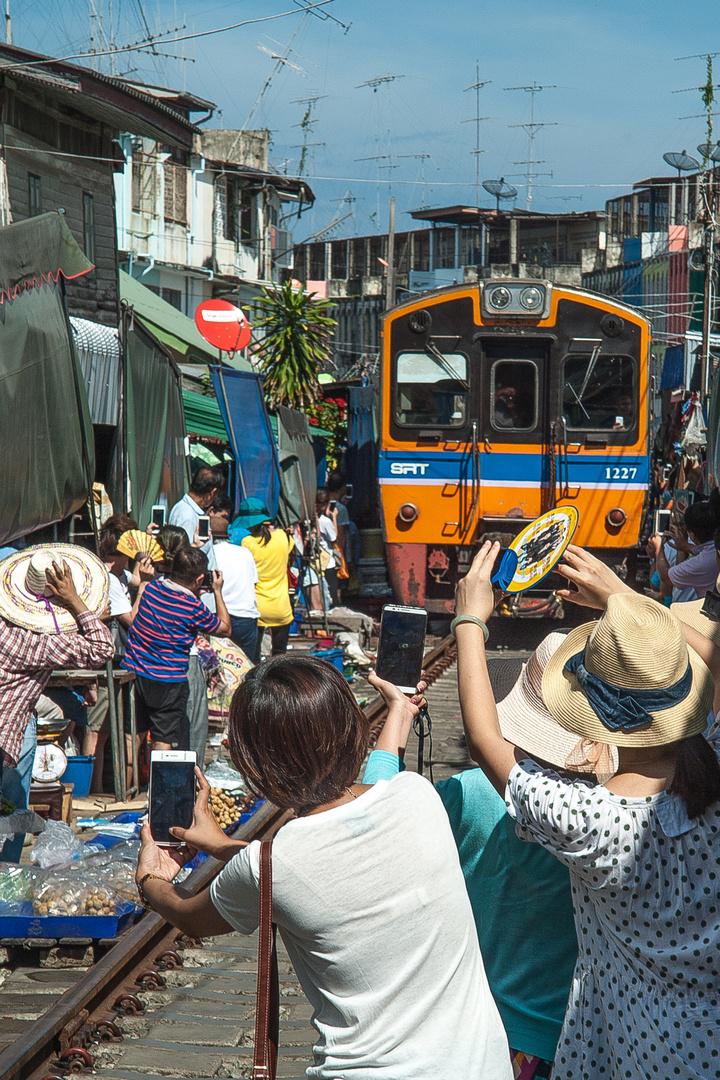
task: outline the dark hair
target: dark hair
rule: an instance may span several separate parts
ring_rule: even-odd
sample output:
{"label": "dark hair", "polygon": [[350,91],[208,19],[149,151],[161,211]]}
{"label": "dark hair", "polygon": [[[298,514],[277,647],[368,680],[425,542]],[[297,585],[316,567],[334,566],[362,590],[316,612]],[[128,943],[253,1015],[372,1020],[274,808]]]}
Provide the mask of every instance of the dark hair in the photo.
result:
{"label": "dark hair", "polygon": [[199,549],[188,546],[181,546],[176,553],[172,561],[171,578],[178,583],[190,587],[194,586],[197,578],[207,572],[208,566],[207,556]]}
{"label": "dark hair", "polygon": [[254,793],[268,798],[280,808],[306,812],[340,797],[356,779],[369,744],[369,725],[342,675],[330,663],[307,656],[277,656],[253,669],[235,692],[230,706],[228,736],[231,759],[245,777]]}
{"label": "dark hair", "polygon": [[262,522],[252,526],[248,530],[251,536],[261,539],[263,545],[267,545],[271,538],[271,531],[267,522]]}
{"label": "dark hair", "polygon": [[227,511],[231,517],[234,508],[232,500],[225,493],[219,493],[214,497],[213,504],[213,509],[217,512]]}
{"label": "dark hair", "polygon": [[209,466],[202,466],[195,471],[192,477],[189,490],[193,494],[203,496],[208,496],[214,491],[223,487],[224,483],[224,477],[220,471]]}
{"label": "dark hair", "polygon": [[165,556],[165,563],[170,566],[177,551],[182,547],[188,545],[188,535],[182,527],[167,524],[160,528],[156,535],[156,539],[162,548]]}
{"label": "dark hair", "polygon": [[712,509],[707,502],[697,502],[690,505],[683,516],[688,532],[692,532],[700,543],[704,543],[712,539],[718,526],[717,518]]}
{"label": "dark hair", "polygon": [[700,817],[707,809],[720,801],[720,765],[717,754],[701,733],[679,742],[674,774],[669,789],[670,793],[679,796],[683,801],[688,817],[692,819]]}
{"label": "dark hair", "polygon": [[326,483],[327,492],[333,492],[341,490],[346,484],[346,480],[343,474],[338,470],[334,470],[327,474]]}
{"label": "dark hair", "polygon": [[117,531],[120,535],[124,532],[139,529],[139,525],[137,521],[126,514],[122,513],[117,513],[109,517],[102,525],[100,531],[101,537],[104,531]]}
{"label": "dark hair", "polygon": [[325,487],[318,487],[316,491],[316,505],[324,506],[330,501],[328,489]]}
{"label": "dark hair", "polygon": [[105,562],[110,561],[117,553],[117,545],[122,534],[122,530],[104,527],[100,534],[98,552],[100,559]]}

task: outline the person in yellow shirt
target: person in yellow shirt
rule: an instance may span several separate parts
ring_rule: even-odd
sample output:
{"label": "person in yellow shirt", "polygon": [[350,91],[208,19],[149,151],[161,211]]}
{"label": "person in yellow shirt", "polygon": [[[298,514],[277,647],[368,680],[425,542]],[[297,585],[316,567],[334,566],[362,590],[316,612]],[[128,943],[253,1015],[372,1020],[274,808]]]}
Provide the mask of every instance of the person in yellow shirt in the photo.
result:
{"label": "person in yellow shirt", "polygon": [[272,656],[280,655],[287,650],[290,628],[293,618],[287,574],[289,556],[294,549],[294,541],[283,529],[273,527],[270,516],[262,501],[256,498],[247,498],[240,505],[235,521],[248,530],[249,535],[243,538],[242,545],[251,552],[257,567],[256,599],[259,612],[258,626],[260,630],[255,657],[250,658],[256,663],[260,662],[261,654],[262,628],[270,627],[272,638]]}

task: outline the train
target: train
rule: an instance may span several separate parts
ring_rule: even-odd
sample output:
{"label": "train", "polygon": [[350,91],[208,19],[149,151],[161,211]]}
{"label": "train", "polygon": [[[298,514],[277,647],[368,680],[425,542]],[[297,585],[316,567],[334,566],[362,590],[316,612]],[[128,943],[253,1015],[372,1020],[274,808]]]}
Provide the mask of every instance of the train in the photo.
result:
{"label": "train", "polygon": [[[649,380],[651,325],[637,309],[583,288],[532,279],[501,278],[443,288],[413,297],[389,310],[384,317],[381,362],[381,415],[378,470],[382,525],[391,584],[401,603],[423,606],[431,613],[448,614],[454,610],[454,590],[459,576],[466,572],[478,543],[489,537],[506,545],[537,516],[558,506],[576,506],[580,517],[574,540],[617,567],[637,551],[648,510],[651,472]],[[508,602],[507,614],[543,616],[558,612],[557,575]]]}

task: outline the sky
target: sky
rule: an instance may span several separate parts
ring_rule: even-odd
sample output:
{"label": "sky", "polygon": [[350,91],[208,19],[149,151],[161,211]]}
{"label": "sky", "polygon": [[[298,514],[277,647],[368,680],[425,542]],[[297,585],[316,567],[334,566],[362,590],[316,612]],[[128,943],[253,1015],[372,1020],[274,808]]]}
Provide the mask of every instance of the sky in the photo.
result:
{"label": "sky", "polygon": [[[156,50],[185,56],[185,60],[133,52],[94,61],[102,70],[188,90],[218,105],[208,128],[267,128],[272,132],[271,163],[278,170],[298,175],[304,137],[300,122],[314,96],[303,171],[316,196],[315,207],[290,225],[298,243],[346,215],[323,239],[387,231],[389,196],[397,198],[397,230],[411,226],[409,212],[425,206],[476,205],[476,159],[480,164],[479,180],[504,178],[518,189],[515,205],[526,208],[529,141],[526,127],[530,117],[531,93],[504,88],[536,84],[545,88],[535,95],[537,129],[533,157],[537,162],[531,209],[548,213],[595,210],[643,178],[671,173],[661,157],[665,151],[695,150],[705,139],[705,119],[680,119],[703,111],[699,91],[677,92],[705,82],[705,58],[679,59],[720,49],[720,7],[717,0],[367,0],[335,0],[315,15],[302,12],[181,43],[158,45]],[[178,37],[295,9],[302,0],[208,0],[190,5],[184,0],[20,0],[11,0],[13,44],[53,56],[89,51],[91,22],[96,42],[135,43],[147,33],[179,27]],[[476,156],[476,93],[476,63],[484,86],[480,92],[480,156]],[[480,206],[494,206],[494,199],[480,188]],[[360,84],[394,75],[374,88]],[[720,54],[715,81],[720,83]]]}

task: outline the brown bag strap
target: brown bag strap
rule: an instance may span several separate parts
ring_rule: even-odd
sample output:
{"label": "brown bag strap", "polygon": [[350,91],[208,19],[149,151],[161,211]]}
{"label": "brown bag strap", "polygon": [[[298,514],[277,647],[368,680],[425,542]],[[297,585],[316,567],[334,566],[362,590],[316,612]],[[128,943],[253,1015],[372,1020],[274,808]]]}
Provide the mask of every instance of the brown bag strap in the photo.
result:
{"label": "brown bag strap", "polygon": [[276,943],[276,927],[272,920],[272,868],[271,859],[272,841],[265,841],[261,844],[260,867],[260,910],[255,1032],[252,1080],[275,1080],[276,1073],[279,1033],[279,997]]}

